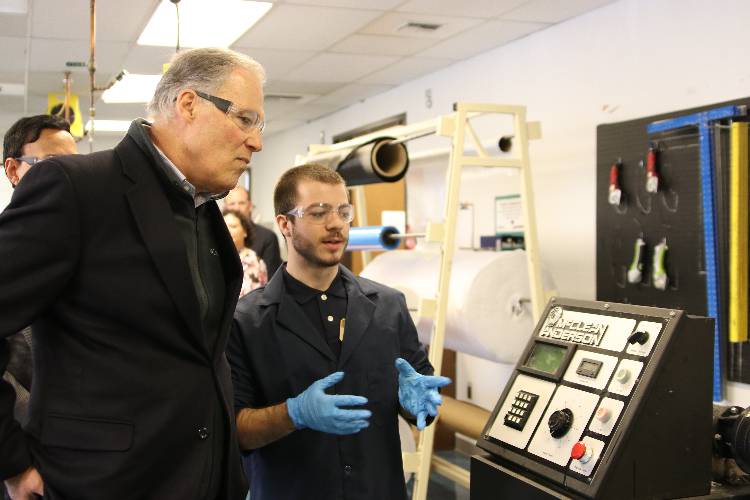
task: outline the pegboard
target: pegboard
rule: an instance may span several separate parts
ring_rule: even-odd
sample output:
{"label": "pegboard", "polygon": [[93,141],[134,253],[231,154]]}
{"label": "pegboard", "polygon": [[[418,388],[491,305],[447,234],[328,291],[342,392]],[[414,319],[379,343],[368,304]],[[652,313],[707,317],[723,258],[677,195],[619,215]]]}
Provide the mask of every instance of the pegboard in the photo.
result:
{"label": "pegboard", "polygon": [[[654,134],[646,132],[649,124],[706,111],[725,106],[750,106],[750,98],[623,122],[601,125],[597,129],[597,254],[597,300],[682,309],[691,314],[708,315],[701,177],[699,132],[697,127],[690,127]],[[717,288],[720,304],[720,334],[723,360],[727,349],[728,287],[728,255],[729,131],[719,122],[710,129],[715,168],[713,172],[717,258]],[[750,346],[742,348],[745,343],[729,345],[728,379],[750,382]],[[664,239],[668,247],[665,263],[669,283],[664,291],[655,288],[652,274],[654,247]],[[627,274],[634,257],[635,243],[639,236],[646,242],[642,282],[635,284],[628,282]],[[646,191],[646,167],[648,147],[655,146],[660,189],[653,194]],[[618,176],[623,199],[619,205],[609,204],[610,168],[617,161],[621,162]]]}

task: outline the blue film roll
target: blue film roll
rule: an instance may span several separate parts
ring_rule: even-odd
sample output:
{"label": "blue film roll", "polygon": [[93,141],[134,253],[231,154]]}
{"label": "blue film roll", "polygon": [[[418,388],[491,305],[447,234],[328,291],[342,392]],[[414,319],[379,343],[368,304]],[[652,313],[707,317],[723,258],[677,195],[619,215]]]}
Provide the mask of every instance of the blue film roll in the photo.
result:
{"label": "blue film roll", "polygon": [[369,226],[367,227],[354,227],[350,229],[347,251],[354,251],[359,250],[372,251],[393,250],[399,246],[400,240],[392,236],[400,233],[394,226]]}

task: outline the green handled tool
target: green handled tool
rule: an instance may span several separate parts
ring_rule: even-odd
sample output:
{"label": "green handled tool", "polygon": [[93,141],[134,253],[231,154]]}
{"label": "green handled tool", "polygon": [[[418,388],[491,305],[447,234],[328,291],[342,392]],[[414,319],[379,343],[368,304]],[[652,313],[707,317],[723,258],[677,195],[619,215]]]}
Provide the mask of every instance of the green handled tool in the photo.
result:
{"label": "green handled tool", "polygon": [[654,247],[653,264],[653,280],[654,288],[661,290],[665,290],[668,283],[668,277],[665,265],[665,259],[668,248],[665,237],[661,242]]}
{"label": "green handled tool", "polygon": [[644,266],[645,256],[645,242],[642,237],[638,237],[635,242],[633,260],[628,270],[627,277],[628,283],[635,284],[642,282],[642,274]]}

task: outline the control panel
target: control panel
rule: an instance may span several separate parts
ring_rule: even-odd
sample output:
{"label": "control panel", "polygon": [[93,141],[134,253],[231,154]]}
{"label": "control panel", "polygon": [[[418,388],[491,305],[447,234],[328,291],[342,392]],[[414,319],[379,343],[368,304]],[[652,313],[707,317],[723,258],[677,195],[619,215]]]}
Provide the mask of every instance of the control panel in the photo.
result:
{"label": "control panel", "polygon": [[[681,311],[577,300],[553,299],[547,307],[477,444],[491,454],[491,461],[539,482],[541,488],[581,498],[673,498],[706,494],[710,486],[711,438],[711,348],[713,333],[712,320],[688,316]],[[659,479],[657,472],[666,468],[681,467],[678,481],[668,474]]]}

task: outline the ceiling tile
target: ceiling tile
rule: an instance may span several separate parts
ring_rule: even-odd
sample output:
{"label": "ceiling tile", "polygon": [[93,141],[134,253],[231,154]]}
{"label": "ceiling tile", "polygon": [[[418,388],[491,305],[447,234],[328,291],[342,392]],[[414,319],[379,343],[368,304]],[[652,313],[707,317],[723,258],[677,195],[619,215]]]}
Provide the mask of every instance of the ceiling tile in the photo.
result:
{"label": "ceiling tile", "polygon": [[397,62],[381,70],[367,76],[359,80],[359,83],[380,84],[397,85],[447,66],[455,62],[451,59],[439,58],[411,57]]}
{"label": "ceiling tile", "polygon": [[0,32],[6,37],[25,37],[27,30],[27,15],[0,14]]}
{"label": "ceiling tile", "polygon": [[302,125],[306,122],[302,120],[298,120],[280,119],[267,122],[266,127],[264,130],[264,137],[268,137],[272,135],[283,131],[292,128]]}
{"label": "ceiling tile", "polygon": [[328,50],[334,52],[402,56],[410,55],[427,48],[435,43],[435,39],[425,38],[415,38],[396,36],[368,35],[363,35],[355,34],[338,43]]}
{"label": "ceiling tile", "polygon": [[24,98],[15,96],[4,96],[0,95],[0,108],[3,112],[3,114],[10,113],[23,113],[24,105]]}
{"label": "ceiling tile", "polygon": [[314,101],[303,106],[301,106],[291,111],[285,115],[284,119],[291,120],[309,121],[327,115],[344,107],[343,105],[327,103],[319,103]]}
{"label": "ceiling tile", "polygon": [[320,95],[327,94],[342,86],[341,82],[312,81],[296,80],[292,81],[286,80],[271,80],[266,83],[265,90],[265,94],[315,94]]}
{"label": "ceiling tile", "polygon": [[0,61],[2,61],[2,70],[5,72],[12,72],[25,71],[26,55],[26,39],[18,37],[0,37]]}
{"label": "ceiling tile", "polygon": [[380,69],[398,60],[398,58],[389,56],[359,55],[324,53],[317,56],[288,74],[288,78],[312,81],[328,81],[351,82]]}
{"label": "ceiling tile", "polygon": [[420,53],[419,56],[432,57],[445,57],[460,60],[499,46],[513,40],[547,27],[547,24],[505,21],[489,21],[484,24],[434,46]]}
{"label": "ceiling tile", "polygon": [[[0,96],[0,113],[3,117],[7,117],[1,125],[0,123],[0,128],[9,128],[12,124],[23,116],[24,112],[24,98],[12,96]],[[47,101],[46,97],[42,98],[40,97],[30,96],[28,102],[28,110],[26,115],[34,115],[47,113]],[[9,114],[13,116],[8,117]]]}
{"label": "ceiling tile", "polygon": [[[146,117],[145,104],[141,103],[124,103],[118,104],[112,103],[108,103],[98,100],[96,104],[96,119],[124,120],[131,121],[139,117]],[[83,114],[88,120],[88,110],[82,110]]]}
{"label": "ceiling tile", "polygon": [[145,46],[134,44],[129,49],[126,57],[123,63],[122,67],[131,73],[140,74],[157,74],[162,73],[163,64],[168,63],[175,54],[175,49],[171,47]]}
{"label": "ceiling tile", "polygon": [[[31,71],[29,77],[29,95],[46,96],[51,92],[58,92],[62,93],[64,90],[64,75],[62,71]],[[89,83],[89,78],[88,73],[82,72],[71,72],[71,92],[78,94],[80,99],[85,99],[88,103]]]}
{"label": "ceiling tile", "polygon": [[[395,12],[386,14],[372,22],[360,31],[361,34],[368,34],[398,36],[438,39],[444,39],[463,31],[482,22],[480,19],[450,16],[452,17],[423,14],[418,14]],[[410,29],[398,29],[410,22],[441,24],[441,27],[434,31],[417,31]]]}
{"label": "ceiling tile", "polygon": [[442,15],[448,15],[468,17],[487,18],[496,17],[517,7],[529,1],[527,0],[463,0],[459,1],[453,0],[409,0],[395,10],[402,12],[423,13],[434,13]]}
{"label": "ceiling tile", "polygon": [[335,91],[316,100],[315,103],[338,104],[346,106],[356,102],[381,93],[393,88],[393,85],[365,84],[358,83],[346,85],[340,88]]}
{"label": "ceiling tile", "polygon": [[404,1],[402,0],[288,0],[287,3],[302,5],[315,6],[340,7],[357,9],[390,10]]}
{"label": "ceiling tile", "polygon": [[582,14],[613,2],[615,0],[567,0],[563,2],[556,0],[533,0],[515,9],[502,15],[502,19],[551,23],[556,23]]}
{"label": "ceiling tile", "polygon": [[266,76],[267,80],[284,78],[288,73],[313,57],[317,53],[313,51],[293,50],[284,50],[261,48],[245,48],[235,47],[234,49],[247,55],[255,59],[262,64],[266,72]]}
{"label": "ceiling tile", "polygon": [[287,113],[296,108],[321,96],[310,94],[288,94],[291,98],[278,97],[280,94],[267,94],[264,101],[265,121],[268,122],[280,119],[285,118]]}
{"label": "ceiling tile", "polygon": [[[33,36],[40,37],[63,39],[79,39],[90,40],[90,2],[86,1],[34,0],[33,5],[32,30]],[[130,0],[126,1],[118,1],[96,2],[96,41],[131,41],[139,35],[158,4],[160,0]]]}
{"label": "ceiling tile", "polygon": [[[89,58],[89,42],[85,40],[65,40],[41,38],[33,38],[31,46],[31,71],[47,71],[64,70],[66,61],[76,61],[87,62]],[[96,60],[97,72],[109,74],[120,70],[128,52],[129,44],[124,42],[98,42],[96,50]],[[105,84],[97,76],[97,84]]]}
{"label": "ceiling tile", "polygon": [[277,5],[247,33],[236,42],[236,47],[254,47],[261,48],[321,50],[356,31],[381,14],[379,11],[344,9],[290,5]]}

